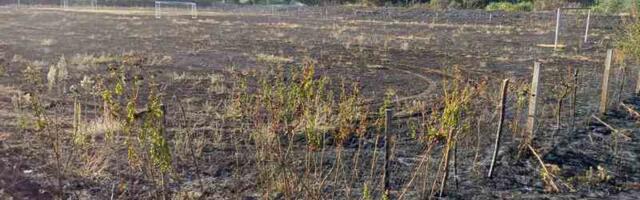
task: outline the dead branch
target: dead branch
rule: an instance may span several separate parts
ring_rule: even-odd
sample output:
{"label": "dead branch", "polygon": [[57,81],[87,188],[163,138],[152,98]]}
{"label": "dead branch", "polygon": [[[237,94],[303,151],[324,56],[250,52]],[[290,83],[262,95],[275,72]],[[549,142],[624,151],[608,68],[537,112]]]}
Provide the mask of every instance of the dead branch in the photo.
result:
{"label": "dead branch", "polygon": [[594,115],[592,115],[592,118],[596,119],[598,122],[602,124],[609,129],[614,133],[624,137],[626,141],[627,140],[631,140],[631,137],[628,136],[624,134],[622,134],[622,132],[605,122],[601,119],[598,117]]}
{"label": "dead branch", "polygon": [[[527,145],[528,147],[539,162],[546,175],[549,176],[549,183],[552,187],[555,192],[559,192],[560,191],[559,189],[551,177],[551,174],[547,169],[545,164],[541,158],[536,152],[532,146],[531,145]],[[544,180],[544,177],[543,178]]]}
{"label": "dead branch", "polygon": [[632,115],[637,118],[640,118],[640,113],[634,109],[630,106],[624,103],[620,103],[621,106],[628,112]]}

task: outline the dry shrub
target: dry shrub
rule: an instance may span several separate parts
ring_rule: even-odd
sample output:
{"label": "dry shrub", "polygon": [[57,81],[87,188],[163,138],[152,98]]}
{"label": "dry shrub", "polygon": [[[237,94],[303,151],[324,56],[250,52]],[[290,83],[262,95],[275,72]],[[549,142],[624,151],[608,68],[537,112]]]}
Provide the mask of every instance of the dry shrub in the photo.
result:
{"label": "dry shrub", "polygon": [[432,0],[429,5],[432,9],[442,10],[447,9],[450,3],[450,0]]}
{"label": "dry shrub", "polygon": [[569,2],[566,0],[536,0],[532,3],[534,3],[534,10],[551,10],[559,8],[563,6]]}

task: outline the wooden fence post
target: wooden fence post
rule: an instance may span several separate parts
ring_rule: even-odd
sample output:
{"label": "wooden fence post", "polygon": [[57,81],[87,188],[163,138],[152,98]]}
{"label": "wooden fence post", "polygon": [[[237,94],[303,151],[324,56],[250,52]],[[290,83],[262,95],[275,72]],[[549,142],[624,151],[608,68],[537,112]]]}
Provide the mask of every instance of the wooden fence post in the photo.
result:
{"label": "wooden fence post", "polygon": [[622,102],[623,95],[624,91],[624,87],[626,82],[626,65],[623,60],[620,64],[621,65],[620,70],[621,70],[620,75],[621,76],[620,79],[619,91],[618,92],[616,105]]}
{"label": "wooden fence post", "polygon": [[533,136],[535,132],[536,112],[537,102],[537,98],[539,94],[539,90],[538,86],[539,84],[540,70],[540,65],[539,61],[534,63],[533,75],[531,83],[531,87],[530,91],[528,111],[527,130],[528,133],[530,138],[533,138]]}
{"label": "wooden fence post", "polygon": [[493,171],[496,160],[500,145],[500,138],[504,121],[504,115],[506,108],[506,104],[505,106],[506,100],[507,91],[508,89],[509,79],[504,79],[502,83],[501,95],[501,99],[499,105],[499,120],[498,129],[496,135],[494,150],[488,175],[489,178],[492,178]]}
{"label": "wooden fence post", "polygon": [[391,109],[386,109],[386,113],[385,134],[385,146],[386,148],[384,168],[384,187],[385,195],[389,195],[390,189],[390,170],[391,154],[392,154],[391,150],[392,130],[391,132],[392,124],[393,110]]}
{"label": "wooden fence post", "polygon": [[571,120],[572,132],[575,131],[576,111],[577,96],[578,84],[578,76],[579,72],[578,68],[574,68],[573,77],[572,99],[571,106]]}
{"label": "wooden fence post", "polygon": [[607,106],[608,102],[607,103],[608,93],[608,88],[610,71],[612,59],[613,51],[614,50],[611,49],[607,50],[607,56],[605,62],[605,68],[602,81],[601,96],[599,109],[599,113],[602,115],[606,113]]}

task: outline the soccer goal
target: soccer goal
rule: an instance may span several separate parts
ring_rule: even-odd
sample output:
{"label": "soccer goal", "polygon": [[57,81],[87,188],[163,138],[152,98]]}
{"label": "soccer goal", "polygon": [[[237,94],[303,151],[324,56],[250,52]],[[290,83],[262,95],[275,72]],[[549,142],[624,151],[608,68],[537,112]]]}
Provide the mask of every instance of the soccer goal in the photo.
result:
{"label": "soccer goal", "polygon": [[190,10],[190,14],[193,18],[197,18],[198,12],[196,3],[192,2],[170,1],[155,1],[155,17],[160,19],[162,15],[171,15],[176,16],[185,15],[185,10]]}
{"label": "soccer goal", "polygon": [[97,0],[61,0],[61,8],[65,9],[65,10],[69,8],[71,6],[83,8],[87,8],[95,10],[97,10]]}
{"label": "soccer goal", "polygon": [[[554,48],[558,48],[560,38],[563,34],[567,37],[578,35],[584,35],[580,38],[580,42],[587,43],[588,41],[590,24],[591,22],[591,8],[558,8],[556,12],[556,22],[554,40]],[[573,40],[569,38],[565,38],[568,40]]]}

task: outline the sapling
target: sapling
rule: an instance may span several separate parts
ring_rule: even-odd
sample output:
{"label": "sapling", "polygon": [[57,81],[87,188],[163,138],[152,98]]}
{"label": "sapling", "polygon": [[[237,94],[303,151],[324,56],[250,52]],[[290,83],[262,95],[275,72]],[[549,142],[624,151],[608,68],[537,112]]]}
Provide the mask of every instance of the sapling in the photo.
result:
{"label": "sapling", "polygon": [[[436,177],[440,177],[441,179],[439,183],[439,196],[443,195],[449,173],[450,152],[454,148],[455,144],[456,134],[464,132],[468,128],[467,121],[464,117],[463,113],[469,109],[471,99],[473,92],[472,87],[468,85],[462,85],[461,83],[455,82],[450,83],[445,81],[444,83],[445,87],[443,100],[444,106],[440,116],[432,112],[433,121],[432,122],[433,126],[429,128],[428,139],[445,140],[445,147],[442,151],[442,156],[439,168]],[[438,183],[438,179],[434,179],[431,189],[431,195],[435,191]]]}
{"label": "sapling", "polygon": [[159,92],[153,82],[151,88],[149,95],[147,105],[147,111],[141,133],[140,134],[149,138],[144,141],[148,141],[151,143],[149,149],[148,149],[154,168],[159,170],[160,174],[160,184],[164,190],[166,185],[165,178],[166,174],[172,170],[172,158],[168,143],[165,134],[165,121],[164,117],[166,110],[161,101]]}
{"label": "sapling", "polygon": [[351,188],[356,179],[359,177],[360,165],[360,155],[367,135],[366,135],[369,124],[368,121],[368,108],[365,106],[361,106],[359,111],[359,115],[358,126],[355,131],[357,139],[358,144],[357,145],[357,149],[353,157],[353,161],[351,178],[347,184],[347,198],[349,199],[351,196]]}
{"label": "sapling", "polygon": [[334,135],[337,151],[336,163],[337,171],[335,174],[334,180],[334,184],[338,184],[338,177],[343,175],[342,157],[343,145],[356,129],[355,125],[358,125],[354,122],[359,119],[358,113],[359,109],[359,104],[362,103],[359,96],[359,90],[357,85],[353,84],[351,91],[347,91],[348,89],[343,79],[341,86],[341,91],[338,104],[338,130],[335,136]]}
{"label": "sapling", "polygon": [[[563,80],[560,84],[559,84],[555,86],[557,87],[553,88],[553,91],[556,95],[557,103],[556,107],[555,120],[555,128],[552,135],[552,139],[554,144],[555,144],[555,136],[559,131],[561,128],[562,108],[565,100],[572,90],[573,87],[570,82],[564,81]],[[565,80],[571,80],[570,77],[566,77],[569,78]],[[568,70],[571,71],[571,69]]]}
{"label": "sapling", "polygon": [[63,168],[62,159],[64,138],[61,134],[62,130],[60,125],[55,122],[47,112],[47,108],[43,105],[43,101],[39,94],[41,94],[43,90],[44,80],[43,75],[41,70],[31,63],[28,63],[26,68],[23,72],[24,78],[27,83],[31,84],[33,89],[28,93],[29,95],[25,102],[32,115],[35,119],[35,127],[34,131],[36,132],[38,137],[45,145],[50,147],[52,151],[52,155],[56,172],[57,186],[57,195],[61,198],[64,191],[62,182],[65,169]]}

